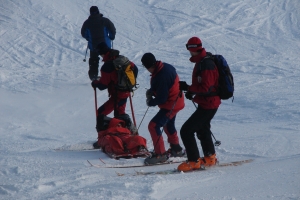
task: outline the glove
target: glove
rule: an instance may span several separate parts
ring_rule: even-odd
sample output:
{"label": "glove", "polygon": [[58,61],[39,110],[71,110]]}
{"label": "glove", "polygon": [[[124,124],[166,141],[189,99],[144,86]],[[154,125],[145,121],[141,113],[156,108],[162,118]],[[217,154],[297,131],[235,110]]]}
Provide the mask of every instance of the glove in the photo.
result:
{"label": "glove", "polygon": [[151,105],[149,104],[150,102],[153,98],[151,97],[146,99],[146,103],[148,107]]}
{"label": "glove", "polygon": [[98,80],[94,80],[91,82],[91,86],[95,89],[97,86]]}
{"label": "glove", "polygon": [[190,100],[192,100],[194,95],[194,94],[188,91],[185,93],[185,97]]}
{"label": "glove", "polygon": [[182,91],[187,91],[189,86],[185,81],[179,81],[179,89]]}
{"label": "glove", "polygon": [[116,39],[115,38],[115,35],[111,35],[108,37],[112,40]]}
{"label": "glove", "polygon": [[146,92],[146,97],[147,99],[152,98],[153,94],[152,90],[148,89]]}
{"label": "glove", "polygon": [[101,77],[96,75],[90,75],[90,80],[92,81],[96,81],[100,80]]}

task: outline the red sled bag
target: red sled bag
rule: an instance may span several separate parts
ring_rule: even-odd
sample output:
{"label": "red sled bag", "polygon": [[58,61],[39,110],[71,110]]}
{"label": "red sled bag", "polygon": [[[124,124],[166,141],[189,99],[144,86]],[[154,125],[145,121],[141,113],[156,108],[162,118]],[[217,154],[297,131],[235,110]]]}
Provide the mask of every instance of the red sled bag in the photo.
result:
{"label": "red sled bag", "polygon": [[106,130],[103,130],[98,132],[98,144],[102,149],[105,153],[109,154],[118,155],[129,154],[133,154],[133,155],[141,151],[141,149],[147,149],[146,144],[146,139],[138,135],[133,135],[128,128],[125,128],[125,123],[123,120],[115,119],[117,118],[112,118],[109,122],[109,124]]}

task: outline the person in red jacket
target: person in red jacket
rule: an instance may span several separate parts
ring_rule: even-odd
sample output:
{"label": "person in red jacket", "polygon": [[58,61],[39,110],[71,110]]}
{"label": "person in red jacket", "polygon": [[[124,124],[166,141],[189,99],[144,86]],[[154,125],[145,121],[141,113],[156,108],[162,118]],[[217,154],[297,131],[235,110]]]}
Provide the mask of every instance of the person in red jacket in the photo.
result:
{"label": "person in red jacket", "polygon": [[[130,94],[130,91],[121,91],[116,88],[118,81],[118,77],[117,72],[113,63],[113,60],[119,56],[119,51],[114,49],[110,49],[104,41],[97,46],[98,53],[103,59],[104,64],[102,66],[100,70],[101,76],[99,80],[94,80],[91,84],[93,88],[98,88],[99,90],[103,90],[107,89],[108,91],[109,99],[102,105],[98,109],[97,123],[96,128],[98,133],[99,131],[100,118],[103,116],[102,115],[106,116],[114,110],[114,117],[119,118],[131,124],[127,125],[132,127],[130,128],[133,129],[133,125],[129,116],[125,111],[127,100]],[[131,67],[133,71],[136,78],[138,73],[138,69],[134,63],[130,62]],[[98,149],[97,143],[94,143],[94,147]]]}
{"label": "person in red jacket", "polygon": [[[148,128],[153,142],[154,150],[152,155],[145,159],[145,164],[155,164],[164,162],[168,160],[169,156],[174,157],[181,157],[185,154],[182,148],[179,143],[179,140],[175,126],[175,119],[178,112],[184,108],[184,98],[182,95],[182,91],[179,90],[179,78],[175,68],[170,64],[161,62],[156,60],[155,56],[151,53],[145,53],[141,59],[143,65],[151,74],[151,85],[150,89],[146,93],[146,104],[151,107],[158,106],[160,109],[158,113],[153,117],[149,123]],[[166,134],[171,147],[167,152],[165,149],[161,126]]]}
{"label": "person in red jacket", "polygon": [[[218,108],[221,103],[220,97],[209,95],[209,93],[215,93],[218,85],[218,79],[219,75],[217,67],[212,59],[204,59],[207,54],[205,48],[203,48],[201,40],[197,37],[193,37],[188,40],[186,47],[189,52],[191,56],[190,61],[195,64],[192,75],[192,84],[188,85],[184,80],[179,82],[181,92],[182,91],[187,91],[185,95],[187,99],[191,100],[199,105],[196,110],[183,125],[180,131],[181,137],[186,150],[188,160],[178,166],[178,171],[188,171],[198,169],[203,165],[208,166],[215,165],[217,161],[214,145],[212,139],[211,125],[210,123],[216,113]],[[204,158],[200,158],[200,156],[195,137],[195,132],[200,141],[204,155]]]}

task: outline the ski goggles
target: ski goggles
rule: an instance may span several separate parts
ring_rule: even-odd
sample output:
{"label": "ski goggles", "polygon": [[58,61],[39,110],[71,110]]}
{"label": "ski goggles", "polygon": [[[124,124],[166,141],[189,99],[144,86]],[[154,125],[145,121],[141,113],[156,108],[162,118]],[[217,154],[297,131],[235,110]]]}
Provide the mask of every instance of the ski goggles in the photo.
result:
{"label": "ski goggles", "polygon": [[188,50],[191,48],[195,48],[202,47],[202,43],[198,44],[186,44],[187,51]]}

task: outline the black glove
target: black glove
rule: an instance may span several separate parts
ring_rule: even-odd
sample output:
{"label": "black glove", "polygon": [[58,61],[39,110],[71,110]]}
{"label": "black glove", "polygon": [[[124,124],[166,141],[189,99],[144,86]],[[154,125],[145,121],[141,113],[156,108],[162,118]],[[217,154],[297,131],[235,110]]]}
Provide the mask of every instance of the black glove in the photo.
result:
{"label": "black glove", "polygon": [[111,35],[108,37],[112,40],[116,39],[115,38],[115,35]]}
{"label": "black glove", "polygon": [[179,81],[179,89],[182,91],[187,91],[189,86],[185,81]]}
{"label": "black glove", "polygon": [[185,93],[185,97],[190,100],[192,100],[194,95],[194,94],[188,91]]}
{"label": "black glove", "polygon": [[146,92],[146,97],[147,99],[152,98],[153,94],[153,93],[149,88]]}
{"label": "black glove", "polygon": [[95,81],[100,80],[100,77],[96,75],[90,75],[90,79],[91,81]]}
{"label": "black glove", "polygon": [[98,80],[94,80],[91,82],[91,86],[95,89],[97,86]]}
{"label": "black glove", "polygon": [[151,97],[146,99],[146,103],[148,107],[151,105],[149,104],[150,102],[153,98]]}

